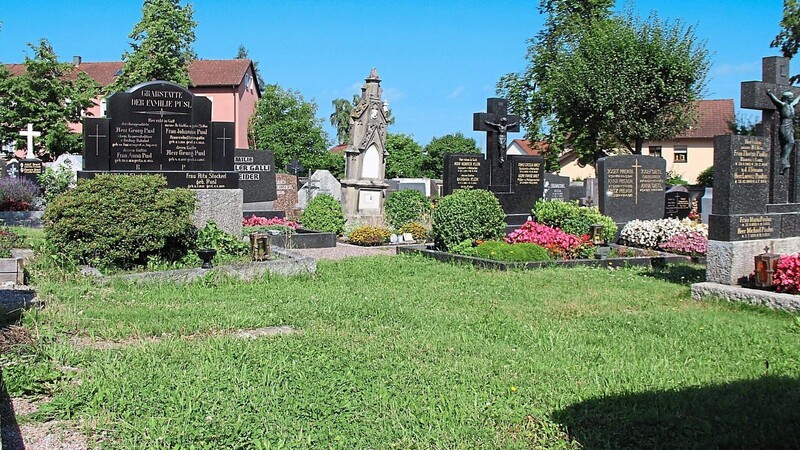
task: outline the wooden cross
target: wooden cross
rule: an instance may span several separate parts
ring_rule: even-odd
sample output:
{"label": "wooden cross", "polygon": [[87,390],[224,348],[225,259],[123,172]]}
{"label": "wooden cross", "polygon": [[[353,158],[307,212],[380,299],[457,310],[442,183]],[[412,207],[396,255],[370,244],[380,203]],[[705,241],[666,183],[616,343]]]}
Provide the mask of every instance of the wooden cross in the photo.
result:
{"label": "wooden cross", "polygon": [[474,113],[473,118],[473,131],[487,131],[487,137],[486,154],[493,167],[496,160],[502,167],[506,154],[506,150],[507,132],[519,132],[520,117],[516,115],[508,115],[508,100],[501,98],[489,98],[487,101],[487,113]]}
{"label": "wooden cross", "polygon": [[96,142],[96,155],[99,156],[99,139],[104,137],[105,139],[106,135],[100,135],[99,132],[99,124],[96,125],[96,130],[95,134],[91,135],[91,134],[87,136],[90,138],[95,138]]}
{"label": "wooden cross", "polygon": [[219,138],[215,138],[218,140],[222,140],[222,144],[223,156],[224,158],[226,155],[226,141],[228,140],[232,140],[232,138],[228,137],[226,137],[226,128],[222,128],[223,134],[223,136]]}
{"label": "wooden cross", "polygon": [[19,134],[22,136],[27,138],[27,150],[26,159],[32,159],[36,158],[34,151],[33,140],[34,137],[41,137],[41,132],[37,131],[33,131],[33,125],[28,122],[26,130],[20,130]]}

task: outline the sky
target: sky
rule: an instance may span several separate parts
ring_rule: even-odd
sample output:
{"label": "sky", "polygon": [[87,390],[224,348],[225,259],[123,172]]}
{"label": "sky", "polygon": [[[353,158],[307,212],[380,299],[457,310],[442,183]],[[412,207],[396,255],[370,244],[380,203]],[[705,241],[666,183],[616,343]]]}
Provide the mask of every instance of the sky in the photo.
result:
{"label": "sky", "polygon": [[[235,57],[239,45],[245,45],[267,83],[299,91],[306,100],[318,104],[317,116],[322,118],[332,142],[336,132],[329,122],[333,98],[353,98],[374,66],[379,72],[384,93],[396,122],[388,131],[412,135],[423,147],[434,137],[459,132],[476,140],[482,149],[485,145],[485,133],[472,131],[472,113],[486,110],[486,98],[496,96],[495,85],[503,74],[525,70],[528,40],[541,30],[545,18],[538,13],[538,1],[414,0],[330,1],[318,0],[194,0],[197,39],[193,46],[200,59],[229,59]],[[783,3],[779,0],[640,0],[634,3],[619,1],[616,12],[631,8],[641,17],[654,12],[662,19],[679,20],[695,28],[695,34],[708,48],[712,64],[704,97],[710,99],[733,98],[739,111],[740,81],[761,80],[761,58],[780,54],[768,45],[779,31]],[[0,63],[19,63],[30,52],[26,44],[46,37],[62,61],[69,62],[77,54],[86,62],[121,60],[122,53],[129,48],[129,32],[141,18],[142,0],[72,1],[3,0],[0,10]],[[744,110],[741,116],[753,120],[761,116],[755,112]],[[522,138],[522,134],[511,133],[509,139]],[[800,73],[800,62],[791,72]]]}

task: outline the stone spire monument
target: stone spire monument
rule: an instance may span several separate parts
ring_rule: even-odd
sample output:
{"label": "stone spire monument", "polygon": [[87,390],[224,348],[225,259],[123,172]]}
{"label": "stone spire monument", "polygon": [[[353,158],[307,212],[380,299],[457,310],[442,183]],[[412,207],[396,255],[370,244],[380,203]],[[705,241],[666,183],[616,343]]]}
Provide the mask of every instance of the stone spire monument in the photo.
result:
{"label": "stone spire monument", "polygon": [[385,159],[388,154],[385,147],[388,109],[388,104],[382,100],[382,90],[377,70],[373,68],[362,89],[360,102],[352,111],[350,121],[350,140],[345,152],[345,179],[341,181],[342,187],[342,197],[345,214],[348,218],[382,216],[385,193],[388,186],[385,181]]}

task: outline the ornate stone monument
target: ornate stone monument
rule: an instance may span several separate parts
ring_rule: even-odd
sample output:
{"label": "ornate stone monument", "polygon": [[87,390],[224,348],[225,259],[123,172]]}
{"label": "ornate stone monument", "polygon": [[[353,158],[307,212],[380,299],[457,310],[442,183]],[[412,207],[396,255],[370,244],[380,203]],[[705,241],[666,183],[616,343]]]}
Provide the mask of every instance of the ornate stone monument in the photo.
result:
{"label": "ornate stone monument", "polygon": [[351,130],[349,144],[345,151],[345,179],[341,181],[342,189],[342,198],[345,214],[349,218],[359,217],[380,216],[383,210],[385,191],[388,186],[385,179],[386,135],[388,106],[382,99],[382,90],[377,70],[373,68],[363,87],[360,102],[352,111],[350,124]]}

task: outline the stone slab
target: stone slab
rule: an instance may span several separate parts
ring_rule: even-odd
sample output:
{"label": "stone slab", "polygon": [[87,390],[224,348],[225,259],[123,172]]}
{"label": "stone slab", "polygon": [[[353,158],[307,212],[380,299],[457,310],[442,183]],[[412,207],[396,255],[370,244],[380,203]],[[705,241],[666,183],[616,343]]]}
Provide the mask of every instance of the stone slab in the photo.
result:
{"label": "stone slab", "polygon": [[297,192],[298,199],[297,204],[298,208],[305,209],[310,200],[321,194],[327,194],[333,196],[336,200],[341,202],[342,198],[342,186],[338,179],[332,175],[328,170],[316,170],[306,182]]}
{"label": "stone slab", "polygon": [[767,138],[755,136],[722,135],[714,138],[714,194],[712,210],[712,214],[722,215],[741,214],[751,214],[766,212],[765,207],[770,201],[770,152]]}
{"label": "stone slab", "polygon": [[800,236],[791,238],[738,241],[725,241],[709,240],[707,250],[706,281],[713,283],[729,285],[738,285],[747,280],[748,276],[754,272],[754,257],[764,252],[764,247],[769,247],[773,253],[782,254],[791,254],[800,252]]}
{"label": "stone slab", "polygon": [[242,232],[242,219],[243,215],[242,206],[242,200],[243,194],[241,189],[211,189],[207,190],[194,190],[197,201],[197,208],[193,216],[192,221],[197,228],[203,228],[209,220],[213,220],[220,228],[227,232],[236,236],[241,236]]}
{"label": "stone slab", "polygon": [[273,151],[265,150],[235,149],[234,158],[234,170],[239,172],[239,188],[243,190],[244,203],[252,203],[274,201],[276,198],[275,160]]}
{"label": "stone slab", "polygon": [[100,174],[139,175],[161,175],[165,177],[170,188],[185,188],[197,190],[212,189],[238,189],[239,183],[239,173],[234,171],[222,172],[200,171],[172,171],[168,172],[164,171],[79,171],[77,175],[79,179],[84,179],[93,178]]}
{"label": "stone slab", "polygon": [[570,195],[571,185],[569,177],[551,173],[545,173],[544,178],[543,199],[550,200],[568,201],[571,199]]}
{"label": "stone slab", "polygon": [[634,219],[647,220],[662,219],[664,214],[664,197],[666,162],[663,158],[644,155],[622,155],[600,158],[597,162],[599,201],[600,211],[605,215],[612,217],[616,223],[625,223]]}
{"label": "stone slab", "polygon": [[720,298],[730,302],[737,302],[760,306],[764,306],[773,309],[794,312],[800,312],[800,296],[792,294],[780,293],[770,291],[746,288],[709,282],[702,282],[691,285],[691,295],[694,300],[702,300],[709,297],[716,298]]}

